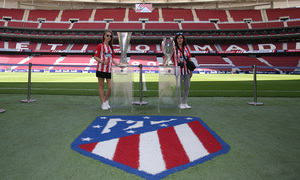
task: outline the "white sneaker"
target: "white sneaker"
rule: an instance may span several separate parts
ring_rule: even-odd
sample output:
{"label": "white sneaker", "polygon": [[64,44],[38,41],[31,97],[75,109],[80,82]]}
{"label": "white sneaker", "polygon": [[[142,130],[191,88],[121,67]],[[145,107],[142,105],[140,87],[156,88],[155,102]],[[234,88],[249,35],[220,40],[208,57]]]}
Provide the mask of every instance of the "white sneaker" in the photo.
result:
{"label": "white sneaker", "polygon": [[183,105],[185,104],[180,104],[179,107],[181,109],[185,109],[187,108]]}
{"label": "white sneaker", "polygon": [[108,106],[107,108],[106,103],[103,103],[101,107],[103,111],[104,110],[108,110]]}
{"label": "white sneaker", "polygon": [[182,104],[186,107],[184,108],[191,109],[191,108],[192,107],[187,104]]}
{"label": "white sneaker", "polygon": [[105,103],[107,108],[110,109],[111,108],[109,104],[108,99]]}

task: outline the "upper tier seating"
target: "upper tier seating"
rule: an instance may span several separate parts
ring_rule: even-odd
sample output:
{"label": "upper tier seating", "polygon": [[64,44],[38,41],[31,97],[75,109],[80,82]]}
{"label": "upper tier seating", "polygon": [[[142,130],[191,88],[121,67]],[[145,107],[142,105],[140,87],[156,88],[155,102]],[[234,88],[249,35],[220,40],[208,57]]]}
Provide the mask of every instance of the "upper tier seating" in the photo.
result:
{"label": "upper tier seating", "polygon": [[44,19],[47,21],[56,21],[54,20],[58,17],[59,13],[59,10],[30,10],[29,12],[28,21],[38,21],[39,18]]}
{"label": "upper tier seating", "polygon": [[79,19],[79,21],[88,21],[91,16],[93,10],[91,9],[82,9],[78,10],[64,10],[61,17],[61,21],[69,21],[71,19]]}
{"label": "upper tier seating", "polygon": [[177,8],[179,9],[166,8],[162,8],[162,15],[165,22],[168,21],[174,21],[176,19],[183,19],[185,21],[194,21],[193,15],[191,9],[183,9]]}
{"label": "upper tier seating", "polygon": [[299,19],[300,17],[300,9],[298,8],[288,8],[284,9],[266,9],[266,13],[269,21],[272,20],[279,20],[281,16],[282,17],[289,17],[291,19]]}
{"label": "upper tier seating", "polygon": [[104,21],[106,19],[113,19],[115,21],[124,21],[125,15],[125,10],[127,9],[123,8],[114,8],[110,9],[97,9],[96,12],[94,19],[94,21]]}
{"label": "upper tier seating", "polygon": [[224,11],[226,10],[209,10],[199,9],[195,9],[195,11],[200,22],[201,21],[209,21],[211,19],[217,19],[222,22],[226,22],[228,21],[226,12]]}
{"label": "upper tier seating", "polygon": [[3,19],[3,17],[11,17],[12,20],[21,20],[23,19],[24,11],[26,10],[22,9],[14,9],[0,8],[0,18]]}
{"label": "upper tier seating", "polygon": [[129,21],[139,21],[139,19],[148,19],[148,21],[159,21],[159,16],[158,9],[154,9],[151,13],[136,13],[135,10],[130,8],[129,10],[129,14],[128,15]]}
{"label": "upper tier seating", "polygon": [[251,19],[253,21],[262,21],[262,18],[260,10],[229,10],[229,12],[234,21],[244,21],[244,19]]}

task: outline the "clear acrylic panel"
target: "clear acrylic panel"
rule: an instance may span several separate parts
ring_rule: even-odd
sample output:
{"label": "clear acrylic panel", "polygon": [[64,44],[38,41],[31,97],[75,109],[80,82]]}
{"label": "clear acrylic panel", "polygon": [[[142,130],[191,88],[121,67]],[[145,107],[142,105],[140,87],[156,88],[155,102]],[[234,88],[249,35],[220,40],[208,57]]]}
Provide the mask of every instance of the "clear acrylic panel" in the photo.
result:
{"label": "clear acrylic panel", "polygon": [[174,71],[177,70],[173,67],[159,67],[159,95],[158,112],[160,112],[163,110],[178,109],[180,113],[180,108],[179,110],[178,106],[180,103],[180,99],[181,95],[180,86],[179,81],[180,83],[180,76],[176,75],[177,73]]}
{"label": "clear acrylic panel", "polygon": [[110,103],[111,105],[111,110],[120,109],[128,109],[132,112],[133,111],[132,107],[133,95],[133,71],[132,67],[126,67],[122,68],[118,67],[112,67],[112,99]]}

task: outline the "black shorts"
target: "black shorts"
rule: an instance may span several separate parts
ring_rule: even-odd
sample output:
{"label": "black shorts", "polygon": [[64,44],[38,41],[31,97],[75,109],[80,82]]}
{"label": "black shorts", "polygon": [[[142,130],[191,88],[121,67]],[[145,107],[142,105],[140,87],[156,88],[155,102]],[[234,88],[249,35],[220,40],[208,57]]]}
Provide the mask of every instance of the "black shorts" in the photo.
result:
{"label": "black shorts", "polygon": [[96,77],[106,79],[111,79],[111,73],[102,72],[100,71],[96,71]]}

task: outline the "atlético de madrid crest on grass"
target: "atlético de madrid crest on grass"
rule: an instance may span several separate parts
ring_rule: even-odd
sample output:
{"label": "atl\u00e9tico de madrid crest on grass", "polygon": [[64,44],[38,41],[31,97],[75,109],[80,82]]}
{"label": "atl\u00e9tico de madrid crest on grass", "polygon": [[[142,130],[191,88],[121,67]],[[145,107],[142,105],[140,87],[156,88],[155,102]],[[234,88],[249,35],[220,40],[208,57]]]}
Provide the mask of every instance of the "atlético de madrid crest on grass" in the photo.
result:
{"label": "atl\u00e9tico de madrid crest on grass", "polygon": [[72,149],[82,154],[123,170],[130,173],[140,176],[146,179],[162,179],[170,174],[204,162],[229,151],[230,147],[213,131],[199,118],[195,117],[177,116],[101,116],[96,118],[88,128],[83,132],[79,136],[71,145]]}

